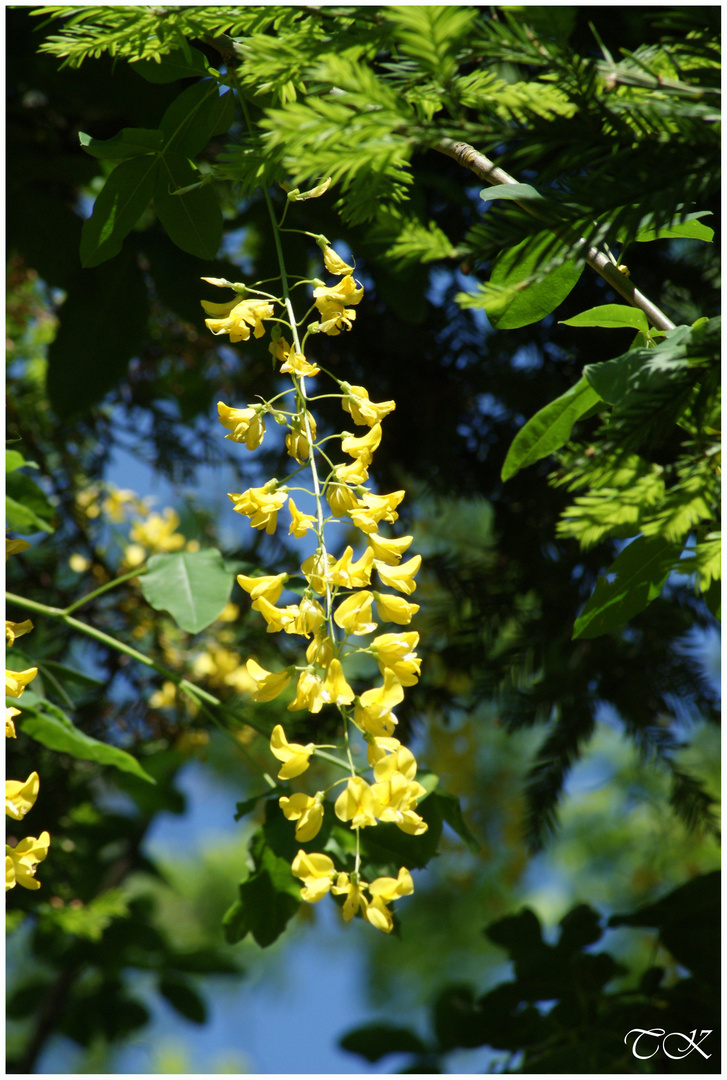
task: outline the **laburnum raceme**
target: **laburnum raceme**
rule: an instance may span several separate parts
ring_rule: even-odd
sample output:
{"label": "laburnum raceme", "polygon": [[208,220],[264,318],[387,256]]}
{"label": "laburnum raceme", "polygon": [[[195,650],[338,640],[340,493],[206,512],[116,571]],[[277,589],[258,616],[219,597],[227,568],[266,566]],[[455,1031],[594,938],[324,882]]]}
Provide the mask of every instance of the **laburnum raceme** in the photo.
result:
{"label": "laburnum raceme", "polygon": [[[364,292],[353,267],[334,251],[325,237],[316,237],[326,270],[337,278],[331,285],[314,279],[309,321],[297,322],[284,275],[282,299],[240,284],[205,277],[210,284],[234,288],[236,298],[220,305],[203,301],[208,329],[235,342],[272,333],[269,349],[279,374],[291,381],[273,400],[218,405],[219,418],[228,438],[252,451],[262,445],[268,421],[287,429],[285,445],[291,465],[285,476],[229,496],[236,512],[247,518],[250,526],[272,536],[280,527],[279,514],[289,513],[288,536],[316,543],[315,550],[300,562],[300,573],[241,574],[236,578],[269,632],[301,637],[301,660],[270,670],[252,656],[246,664],[254,702],[269,702],[292,689],[287,711],[315,715],[325,707],[338,709],[344,740],[341,746],[290,739],[282,723],[273,727],[269,748],[278,762],[278,781],[299,781],[319,753],[347,773],[320,792],[294,791],[279,798],[279,806],[303,845],[315,840],[328,813],[353,830],[356,846],[347,863],[337,867],[331,855],[299,850],[291,870],[303,883],[301,898],[314,904],[328,893],[342,898],[342,917],[348,922],[357,914],[387,934],[394,925],[390,904],[414,891],[409,869],[400,866],[397,876],[364,880],[362,832],[387,821],[413,837],[425,832],[428,825],[416,809],[427,790],[416,780],[417,764],[413,754],[394,735],[398,721],[393,711],[420,676],[419,633],[407,629],[420,607],[408,599],[415,591],[421,556],[405,556],[413,537],[390,535],[406,491],[382,493],[373,489],[368,473],[383,436],[382,422],[396,409],[394,400],[372,401],[367,388],[333,378],[342,410],[355,429],[319,435],[308,384],[325,370],[307,352],[307,343],[318,334],[334,336],[351,330]],[[362,657],[368,657],[369,671],[378,665],[381,682],[361,686]],[[367,748],[366,766],[356,767],[352,747],[357,732]],[[352,543],[335,546],[343,525],[361,541],[357,551]],[[339,444],[343,460],[332,461],[330,448]],[[394,629],[379,633],[380,624],[393,624]],[[322,751],[341,749],[340,758]],[[298,717],[296,734],[306,728]]]}
{"label": "laburnum raceme", "polygon": [[[29,890],[38,890],[42,884],[34,877],[38,864],[46,858],[50,842],[49,832],[43,831],[39,837],[28,837],[14,844],[6,844],[6,892],[17,884]],[[34,771],[24,781],[6,780],[6,815],[17,821],[21,821],[33,806],[38,795],[40,783],[38,773]],[[38,674],[37,666],[21,671],[6,670],[6,696],[15,699],[20,699],[28,685]],[[31,631],[33,627],[32,621],[14,622],[6,620],[6,646],[11,647],[17,638]],[[23,711],[12,706],[6,708],[6,738],[16,738],[15,719]],[[11,555],[27,549],[30,545],[26,541],[6,539],[6,559]]]}

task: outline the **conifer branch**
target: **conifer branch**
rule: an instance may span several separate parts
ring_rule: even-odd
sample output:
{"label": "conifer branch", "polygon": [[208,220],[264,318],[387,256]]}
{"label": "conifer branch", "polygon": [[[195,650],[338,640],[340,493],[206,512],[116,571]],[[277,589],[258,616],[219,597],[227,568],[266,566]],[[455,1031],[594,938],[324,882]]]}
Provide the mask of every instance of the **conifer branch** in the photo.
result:
{"label": "conifer branch", "polygon": [[[586,262],[594,270],[629,303],[643,311],[653,326],[660,330],[674,329],[674,323],[654,304],[636,289],[631,281],[602,253],[595,248],[589,247],[586,253]],[[434,148],[457,162],[491,185],[513,184],[518,183],[515,179],[467,143],[442,138]],[[514,200],[525,212],[537,217],[543,217],[529,202]],[[545,219],[549,227],[556,233],[571,241],[577,238],[571,229],[565,237],[564,231]],[[581,237],[581,245],[586,243]]]}

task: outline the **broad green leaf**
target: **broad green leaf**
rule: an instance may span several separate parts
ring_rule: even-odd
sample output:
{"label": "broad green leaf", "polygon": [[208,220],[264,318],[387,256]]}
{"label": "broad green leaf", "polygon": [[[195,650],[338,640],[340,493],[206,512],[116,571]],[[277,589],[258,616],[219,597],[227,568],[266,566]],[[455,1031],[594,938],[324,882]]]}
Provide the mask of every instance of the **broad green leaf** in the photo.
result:
{"label": "broad green leaf", "polygon": [[647,317],[642,310],[627,305],[613,304],[596,306],[567,320],[560,321],[562,325],[581,327],[621,328],[632,328],[645,334],[649,333],[649,325]]}
{"label": "broad green leaf", "polygon": [[697,333],[690,326],[679,326],[654,348],[634,348],[612,360],[585,366],[584,375],[589,383],[606,402],[617,407],[622,405],[630,395],[637,393],[655,395],[677,385],[689,372],[689,346]]}
{"label": "broad green leaf", "polygon": [[63,307],[59,330],[48,351],[47,389],[54,410],[63,421],[82,414],[101,400],[126,372],[130,360],[140,346],[148,320],[149,299],[133,244],[128,242],[119,257],[91,270],[82,271],[81,287],[71,289]]}
{"label": "broad green leaf", "polygon": [[[514,329],[539,321],[556,308],[569,294],[581,276],[583,265],[570,259],[543,273],[542,267],[551,259],[557,244],[550,233],[542,233],[537,239],[529,238],[500,255],[493,266],[489,284],[493,287],[492,304],[485,303],[485,309],[492,325],[498,329]],[[496,297],[495,290],[505,290],[500,297]]]}
{"label": "broad green leaf", "polygon": [[289,920],[299,908],[301,883],[292,873],[289,858],[278,854],[269,846],[263,829],[259,829],[249,844],[255,867],[253,873],[239,885],[239,898],[222,919],[227,942],[234,944],[250,933],[261,947],[267,947],[280,936]]}
{"label": "broad green leaf", "polygon": [[157,129],[146,129],[124,128],[114,136],[106,140],[96,139],[83,132],[79,132],[79,140],[82,147],[91,155],[97,158],[111,160],[124,160],[161,151],[163,139],[161,132]]}
{"label": "broad green leaf", "polygon": [[714,235],[714,230],[694,219],[703,216],[711,216],[711,213],[700,212],[699,214],[690,215],[687,220],[657,229],[647,226],[640,228],[633,240],[639,242],[649,242],[657,240],[672,238],[683,238],[694,239],[706,242],[712,242]]}
{"label": "broad green leaf", "polygon": [[87,760],[114,767],[153,784],[154,780],[131,754],[122,749],[99,741],[79,730],[64,712],[46,699],[39,696],[29,689],[22,695],[20,723],[22,731],[50,749],[67,754],[78,759]]}
{"label": "broad green leaf", "polygon": [[155,209],[170,239],[182,250],[205,260],[214,259],[221,242],[223,227],[222,213],[216,196],[211,187],[207,186],[175,195],[175,190],[200,181],[200,175],[190,164],[184,154],[168,152],[160,160],[154,195]]}
{"label": "broad green leaf", "polygon": [[148,571],[140,580],[142,594],[154,610],[167,610],[181,628],[191,633],[198,633],[212,623],[221,613],[228,602],[232,583],[219,550],[208,549],[191,553],[186,551],[153,555],[148,562]]}
{"label": "broad green leaf", "polygon": [[6,449],[6,474],[13,472],[20,468],[25,467],[36,469],[40,467],[34,462],[26,461],[23,455],[20,451],[11,449]]}
{"label": "broad green leaf", "polygon": [[208,64],[204,54],[194,48],[187,46],[186,50],[181,49],[170,52],[160,58],[160,63],[152,59],[132,61],[129,66],[150,83],[159,84],[169,83],[184,78],[207,74]]}
{"label": "broad green leaf", "polygon": [[518,471],[551,454],[569,440],[574,423],[600,400],[600,396],[588,383],[583,376],[577,384],[542,409],[524,425],[513,440],[502,468],[501,477],[504,482]]}
{"label": "broad green leaf", "polygon": [[84,222],[80,248],[81,260],[84,267],[94,267],[119,253],[124,238],[134,226],[148,205],[153,195],[158,163],[155,155],[144,155],[121,162],[109,176],[95,202],[91,217]]}
{"label": "broad green leaf", "polygon": [[359,1055],[369,1062],[375,1062],[390,1054],[410,1053],[423,1054],[427,1053],[427,1047],[418,1036],[407,1029],[383,1023],[373,1023],[349,1032],[341,1038],[339,1045],[345,1050]]}
{"label": "broad green leaf", "polygon": [[206,146],[212,136],[226,132],[234,119],[234,96],[231,91],[219,96],[216,82],[205,80],[187,88],[168,107],[160,123],[160,130],[164,138],[164,153],[174,152],[193,158]]}
{"label": "broad green leaf", "polygon": [[611,583],[604,577],[599,577],[595,590],[574,625],[573,638],[593,638],[618,628],[641,611],[659,595],[671,570],[677,568],[682,548],[658,536],[650,537],[641,536],[628,545],[619,555],[606,572],[608,577],[616,576]]}
{"label": "broad green leaf", "polygon": [[55,511],[42,489],[31,477],[24,473],[13,471],[6,476],[6,526],[14,531],[27,534],[42,531],[51,533],[55,530],[51,524],[55,515]]}
{"label": "broad green leaf", "polygon": [[416,811],[428,825],[427,831],[418,836],[406,834],[393,823],[381,822],[377,824],[376,828],[364,830],[361,838],[362,850],[371,862],[379,864],[391,864],[394,868],[394,876],[401,865],[413,870],[425,867],[437,852],[442,831],[443,813],[442,800],[436,791],[417,804]]}
{"label": "broad green leaf", "polygon": [[545,198],[535,188],[528,184],[516,183],[512,184],[495,185],[480,192],[480,198],[486,201],[492,201],[498,199],[506,199],[519,201],[524,200],[546,202]]}

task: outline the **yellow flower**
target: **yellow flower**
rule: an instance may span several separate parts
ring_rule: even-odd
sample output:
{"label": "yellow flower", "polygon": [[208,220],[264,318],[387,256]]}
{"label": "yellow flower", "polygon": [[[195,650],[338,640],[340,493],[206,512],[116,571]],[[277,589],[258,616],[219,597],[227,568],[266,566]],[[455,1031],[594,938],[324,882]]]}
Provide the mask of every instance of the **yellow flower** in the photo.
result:
{"label": "yellow flower", "polygon": [[346,588],[360,588],[369,584],[373,562],[373,553],[367,548],[358,560],[352,561],[353,551],[351,547],[347,546],[339,560],[335,561],[329,572],[329,580],[334,584]]}
{"label": "yellow flower", "polygon": [[342,405],[345,411],[349,412],[356,424],[372,427],[397,407],[393,400],[377,403],[370,401],[368,391],[364,387],[341,382],[341,388],[344,393]]}
{"label": "yellow flower", "polygon": [[26,813],[34,806],[39,790],[39,778],[37,772],[32,772],[26,781],[6,781],[6,814],[15,820],[22,820]]}
{"label": "yellow flower", "polygon": [[365,911],[365,917],[376,928],[386,933],[390,933],[393,928],[393,919],[386,905],[399,897],[413,893],[414,889],[411,873],[405,868],[401,868],[397,878],[385,877],[375,879],[369,887],[372,898]]}
{"label": "yellow flower", "polygon": [[394,588],[409,595],[416,590],[416,584],[414,578],[421,566],[421,555],[416,555],[398,566],[391,566],[380,562],[376,562],[376,569],[383,584],[390,588]]}
{"label": "yellow flower", "polygon": [[130,540],[150,550],[165,552],[177,551],[185,546],[185,537],[175,531],[181,522],[174,509],[166,507],[161,515],[153,512],[143,521],[136,523],[130,531]]}
{"label": "yellow flower", "polygon": [[299,613],[299,608],[294,605],[290,605],[283,609],[278,609],[262,596],[257,601],[258,609],[265,619],[267,624],[267,632],[272,633],[283,631],[291,633],[295,632],[294,625]]}
{"label": "yellow flower", "polygon": [[346,275],[337,283],[331,287],[321,286],[314,289],[313,294],[317,307],[321,310],[321,303],[333,302],[345,307],[347,305],[357,305],[363,297],[364,289],[362,285],[357,285],[352,275]]}
{"label": "yellow flower", "polygon": [[295,622],[294,632],[305,636],[309,636],[319,630],[325,622],[326,616],[324,610],[316,600],[309,596],[304,596],[299,605],[299,612]]}
{"label": "yellow flower", "polygon": [[148,703],[151,708],[172,708],[176,705],[177,689],[176,684],[169,680],[165,680],[162,684],[162,687],[154,692],[149,698]]}
{"label": "yellow flower", "polygon": [[282,725],[278,724],[274,727],[270,741],[270,748],[272,752],[283,764],[278,774],[279,779],[289,779],[299,775],[309,767],[309,758],[316,747],[311,743],[305,745],[294,743],[288,744]]}
{"label": "yellow flower", "polygon": [[342,442],[342,450],[368,467],[372,459],[374,451],[378,448],[382,435],[381,425],[377,421],[365,436],[358,437],[345,433]]}
{"label": "yellow flower", "polygon": [[348,922],[355,916],[360,908],[365,916],[368,904],[362,890],[367,887],[365,882],[351,881],[347,873],[340,873],[337,878],[336,883],[331,890],[334,894],[346,894],[346,899],[343,906],[342,913],[344,921]]}
{"label": "yellow flower", "polygon": [[410,623],[413,616],[419,610],[419,606],[405,601],[402,597],[374,592],[373,596],[376,602],[378,614],[384,621],[393,622],[403,626]]}
{"label": "yellow flower", "polygon": [[260,488],[251,488],[240,494],[228,493],[228,497],[233,501],[235,511],[249,517],[251,526],[265,531],[270,535],[275,532],[278,511],[282,508],[287,498],[287,493],[283,490],[275,490],[272,485],[277,486],[278,481],[274,480]]}
{"label": "yellow flower", "polygon": [[[291,515],[291,523],[288,534],[300,539],[305,536],[308,530],[316,527],[316,520],[314,516],[302,513],[297,507],[292,498],[290,496],[288,500],[288,505]],[[317,590],[323,592],[325,589]]]}
{"label": "yellow flower", "polygon": [[367,544],[372,548],[376,565],[381,562],[387,565],[396,565],[400,562],[402,555],[413,541],[413,537],[409,536],[394,539],[382,537],[377,533],[367,534]]}
{"label": "yellow flower", "polygon": [[264,406],[253,407],[249,406],[243,409],[233,408],[220,401],[217,405],[220,423],[231,432],[225,438],[238,442],[244,442],[249,450],[256,450],[261,444],[265,434],[265,425],[263,417]]}
{"label": "yellow flower", "polygon": [[259,610],[258,601],[263,597],[271,604],[275,603],[282,593],[283,586],[287,581],[289,576],[286,572],[271,576],[250,577],[242,574],[237,575],[237,582],[251,597],[253,610]]}
{"label": "yellow flower", "polygon": [[309,854],[300,849],[293,861],[291,867],[293,874],[304,881],[304,887],[301,891],[301,897],[305,900],[313,903],[318,901],[327,894],[331,887],[332,881],[336,874],[336,870],[330,857],[319,853]]}
{"label": "yellow flower", "polygon": [[200,301],[205,311],[214,318],[204,320],[207,327],[214,335],[229,334],[231,343],[248,340],[252,329],[256,338],[263,336],[265,331],[262,320],[273,317],[273,304],[268,301],[252,299],[240,299],[238,295],[233,300],[220,304],[204,301]]}
{"label": "yellow flower", "polygon": [[323,821],[324,810],[320,796],[313,797],[300,793],[296,793],[289,797],[280,797],[279,804],[286,818],[297,822],[295,830],[295,838],[300,842],[307,842],[313,839],[319,832]]}
{"label": "yellow flower", "polygon": [[376,815],[381,821],[394,823],[403,831],[411,835],[419,835],[428,830],[428,825],[414,810],[418,800],[426,794],[426,789],[416,781],[409,781],[402,773],[394,772],[388,779],[373,784],[372,793],[376,807]]}
{"label": "yellow flower", "polygon": [[370,648],[378,661],[380,671],[383,675],[386,669],[392,670],[403,686],[415,685],[419,678],[421,662],[414,651],[419,639],[419,634],[413,631],[396,634],[385,634],[375,638]]}
{"label": "yellow flower", "polygon": [[346,705],[352,703],[355,695],[345,678],[341,664],[338,659],[332,658],[328,667],[323,685],[322,692],[325,701],[338,705]]}
{"label": "yellow flower", "polygon": [[325,492],[327,501],[334,516],[338,517],[342,517],[361,505],[355,492],[345,484],[337,483],[328,483]]}
{"label": "yellow flower", "polygon": [[334,620],[336,624],[349,633],[355,635],[364,635],[372,632],[377,628],[377,624],[371,621],[371,610],[373,602],[373,595],[367,590],[352,593],[339,605],[334,614]]}
{"label": "yellow flower", "polygon": [[295,711],[303,709],[307,709],[311,714],[319,713],[326,700],[323,695],[323,682],[320,676],[314,673],[309,667],[301,672],[298,680],[296,697],[287,707],[289,711]]}
{"label": "yellow flower", "polygon": [[399,517],[395,509],[403,499],[406,491],[402,490],[385,495],[378,495],[371,492],[365,492],[361,497],[362,507],[351,511],[350,516],[356,527],[368,534],[377,532],[379,521],[393,522]]}
{"label": "yellow flower", "polygon": [[275,673],[270,672],[262,668],[253,658],[247,660],[246,667],[248,673],[254,681],[256,688],[252,695],[253,700],[263,702],[273,700],[286,688],[290,680],[290,673],[288,669]]}
{"label": "yellow flower", "polygon": [[361,460],[355,460],[347,465],[337,465],[334,471],[336,481],[357,486],[362,485],[368,478],[368,470],[367,465],[362,458]]}
{"label": "yellow flower", "polygon": [[269,350],[275,359],[280,361],[282,365],[280,369],[281,373],[289,373],[307,377],[313,377],[319,373],[320,369],[306,360],[303,354],[297,351],[281,336],[275,342],[271,342]]}
{"label": "yellow flower", "polygon": [[403,700],[404,694],[402,684],[391,669],[387,668],[384,672],[384,686],[374,688],[363,693],[357,700],[354,711],[354,722],[362,729],[375,736],[383,736],[393,731],[397,721],[391,709]]}
{"label": "yellow flower", "polygon": [[72,553],[68,560],[69,566],[74,573],[83,573],[89,569],[92,565],[91,560],[79,553]]}
{"label": "yellow flower", "polygon": [[[303,562],[301,568],[311,587],[319,595],[326,592],[326,583],[331,581],[331,569],[336,563],[335,557],[329,553],[325,560],[322,552],[318,550]],[[345,549],[353,555],[352,549]]]}
{"label": "yellow flower", "polygon": [[[394,739],[384,739],[378,738],[373,745],[369,745],[367,752],[367,758],[373,767],[375,780],[380,783],[391,779],[394,773],[401,773],[408,782],[414,780],[417,770],[417,762],[411,750],[403,746]],[[386,743],[398,743],[397,747],[390,749],[386,747]]]}
{"label": "yellow flower", "polygon": [[29,632],[33,629],[33,623],[29,619],[22,622],[13,622],[6,619],[6,642],[8,647],[12,646],[17,638]]}
{"label": "yellow flower", "polygon": [[341,259],[341,258],[330,245],[323,248],[323,256],[324,264],[329,273],[340,276],[354,273],[354,268]]}
{"label": "yellow flower", "polygon": [[[286,436],[286,447],[289,455],[301,464],[305,464],[309,459],[310,446],[305,428],[303,416],[294,416],[291,421],[292,429]],[[317,430],[315,419],[309,415],[309,420],[312,437],[315,441]]]}
{"label": "yellow flower", "polygon": [[14,723],[14,717],[20,715],[21,710],[11,707],[6,707],[6,722],[5,730],[6,738],[17,738]]}
{"label": "yellow flower", "polygon": [[376,824],[376,803],[374,791],[361,776],[354,776],[349,779],[346,787],[336,800],[334,807],[335,812],[340,821],[351,821],[351,828],[358,828]]}
{"label": "yellow flower", "polygon": [[46,858],[50,842],[49,832],[45,831],[38,838],[28,837],[22,840],[14,847],[6,845],[6,891],[18,884],[27,889],[36,890],[41,887],[41,883],[33,878],[38,864]]}
{"label": "yellow flower", "polygon": [[118,523],[123,521],[129,508],[146,512],[136,493],[129,489],[118,489],[109,487],[108,492],[102,503],[103,510],[107,517]]}
{"label": "yellow flower", "polygon": [[327,668],[333,658],[333,643],[330,637],[326,633],[319,630],[314,636],[313,640],[306,649],[306,658],[309,664],[315,664],[322,667]]}
{"label": "yellow flower", "polygon": [[357,314],[353,308],[347,308],[333,300],[323,297],[315,301],[321,315],[321,319],[319,324],[310,328],[310,333],[320,332],[333,336],[338,336],[343,328],[350,330]]}
{"label": "yellow flower", "polygon": [[38,668],[34,667],[23,671],[11,671],[6,669],[6,696],[14,698],[19,698],[23,693],[27,686],[36,676],[38,672]]}
{"label": "yellow flower", "polygon": [[30,548],[29,542],[21,539],[11,539],[6,536],[6,562],[10,555],[22,552]]}

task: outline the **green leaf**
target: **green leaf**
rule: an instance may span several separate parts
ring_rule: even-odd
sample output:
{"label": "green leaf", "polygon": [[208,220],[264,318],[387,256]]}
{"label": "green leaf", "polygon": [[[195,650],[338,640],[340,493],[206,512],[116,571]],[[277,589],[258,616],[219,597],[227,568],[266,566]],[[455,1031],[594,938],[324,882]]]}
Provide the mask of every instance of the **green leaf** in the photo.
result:
{"label": "green leaf", "polygon": [[176,195],[174,191],[200,181],[200,175],[190,164],[184,154],[169,152],[160,161],[154,193],[155,209],[170,239],[182,250],[205,260],[214,259],[222,239],[223,219],[218,201],[211,187],[205,186]]}
{"label": "green leaf", "polygon": [[443,815],[442,800],[438,793],[434,792],[423,799],[417,806],[416,811],[428,825],[427,831],[418,836],[405,833],[393,823],[379,822],[376,827],[363,830],[361,838],[362,850],[369,861],[379,864],[393,864],[395,875],[401,865],[413,869],[420,869],[426,866],[437,852],[442,830]]}
{"label": "green leaf", "polygon": [[689,373],[690,367],[687,357],[694,332],[690,326],[679,326],[654,348],[635,348],[610,361],[587,365],[584,369],[584,375],[588,382],[605,401],[617,407],[628,403],[628,398],[635,394],[655,396],[670,389],[670,384],[677,384]]}
{"label": "green leaf", "polygon": [[373,1023],[349,1032],[342,1037],[339,1043],[342,1049],[357,1054],[370,1062],[375,1062],[388,1055],[402,1053],[427,1053],[427,1047],[418,1036],[407,1029],[383,1023]]}
{"label": "green leaf", "polygon": [[166,975],[159,980],[158,988],[160,993],[180,1015],[197,1024],[204,1024],[207,1019],[207,1012],[205,1002],[191,985],[185,980],[170,975]]}
{"label": "green leaf", "polygon": [[97,404],[125,373],[130,360],[140,346],[147,322],[149,306],[148,296],[135,251],[129,244],[120,257],[100,267],[80,272],[80,277],[62,307],[58,332],[48,351],[47,390],[54,410],[62,420],[69,420]]}
{"label": "green leaf", "polygon": [[498,329],[514,329],[537,322],[555,309],[569,294],[581,276],[583,265],[570,258],[548,271],[542,268],[555,257],[553,249],[558,247],[550,233],[542,233],[535,239],[529,238],[502,253],[493,265],[490,280],[492,303],[485,302],[485,309],[492,326]]}
{"label": "green leaf", "polygon": [[13,472],[20,468],[25,467],[33,468],[37,470],[40,467],[34,462],[26,461],[21,452],[13,449],[6,449],[6,474]]}
{"label": "green leaf", "polygon": [[29,689],[23,693],[20,723],[22,731],[50,749],[68,754],[77,759],[92,761],[102,765],[108,765],[132,774],[153,784],[154,780],[131,754],[120,748],[103,743],[80,731],[65,713],[46,699],[39,696]]}
{"label": "green leaf", "polygon": [[649,331],[648,319],[642,310],[630,306],[617,304],[609,304],[595,307],[566,320],[561,320],[561,325],[565,325],[581,327],[622,328],[632,328],[647,335]]}
{"label": "green leaf", "polygon": [[8,528],[16,532],[30,534],[40,531],[51,533],[55,530],[51,524],[56,512],[40,486],[28,475],[14,470],[6,477],[6,523]]}
{"label": "green leaf", "polygon": [[518,471],[551,454],[569,440],[575,422],[600,400],[600,396],[588,383],[583,376],[577,384],[542,409],[526,423],[516,436],[508,451],[501,473],[502,480],[506,481]]}
{"label": "green leaf", "polygon": [[713,216],[710,211],[700,211],[689,215],[682,221],[656,229],[649,225],[644,226],[638,230],[634,238],[635,242],[650,242],[657,240],[671,238],[683,238],[694,239],[709,242],[713,241],[714,230],[700,223],[697,219],[706,216]]}
{"label": "green leaf", "polygon": [[208,74],[208,63],[203,53],[196,49],[188,46],[185,50],[181,49],[172,51],[161,57],[159,62],[152,60],[142,60],[132,61],[129,66],[150,83],[159,84],[169,83],[179,79]]}
{"label": "green leaf", "polygon": [[464,820],[459,800],[454,796],[440,790],[437,792],[443,819],[464,842],[473,854],[478,855],[481,850],[481,846],[470,830]]}
{"label": "green leaf", "polygon": [[79,140],[82,147],[91,155],[97,158],[111,160],[124,160],[160,151],[162,147],[163,140],[161,132],[157,129],[124,128],[114,136],[106,140],[96,139],[83,132],[79,132]]}
{"label": "green leaf", "polygon": [[289,920],[299,908],[301,883],[292,873],[289,859],[275,853],[267,842],[263,829],[259,829],[251,841],[250,850],[254,860],[255,870],[239,887],[239,898],[225,914],[223,924],[226,940],[231,944],[237,943],[250,933],[261,947],[266,947],[274,942],[284,930]]}
{"label": "green leaf", "polygon": [[191,633],[198,633],[212,623],[221,613],[228,602],[232,583],[219,551],[212,548],[201,551],[153,555],[148,562],[148,572],[140,578],[142,594],[153,609],[168,611],[181,628]]}
{"label": "green leaf", "polygon": [[492,201],[498,199],[506,199],[519,201],[523,200],[544,202],[547,201],[535,188],[528,184],[516,183],[512,184],[495,185],[480,192],[480,198],[486,201]]}
{"label": "green leaf", "polygon": [[156,156],[144,155],[121,162],[108,177],[103,188],[96,199],[91,217],[84,222],[80,248],[81,260],[84,267],[94,267],[118,254],[124,238],[134,226],[147,207],[153,195],[158,163]]}
{"label": "green leaf", "polygon": [[659,536],[647,537],[641,536],[628,545],[613,562],[606,573],[609,577],[615,574],[615,580],[609,583],[604,576],[599,578],[594,591],[574,626],[573,638],[593,638],[619,627],[641,611],[659,595],[671,570],[677,568],[682,546],[673,544]]}
{"label": "green leaf", "polygon": [[234,95],[230,91],[220,97],[215,82],[205,80],[187,88],[173,101],[164,114],[160,123],[160,130],[165,140],[164,153],[175,152],[192,158],[205,147],[213,135],[227,132],[234,118]]}

